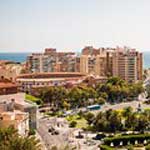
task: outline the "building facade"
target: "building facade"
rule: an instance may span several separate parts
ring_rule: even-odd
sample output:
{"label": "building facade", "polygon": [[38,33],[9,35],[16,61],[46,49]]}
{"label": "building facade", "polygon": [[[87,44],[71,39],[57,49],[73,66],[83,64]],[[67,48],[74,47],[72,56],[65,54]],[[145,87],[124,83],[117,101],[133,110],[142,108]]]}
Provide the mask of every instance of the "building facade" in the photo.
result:
{"label": "building facade", "polygon": [[88,74],[91,74],[97,76],[107,76],[112,74],[112,54],[111,49],[106,48],[108,49],[102,48],[96,49],[90,46],[91,47],[85,47],[82,51],[82,53],[80,57],[80,72]]}
{"label": "building facade", "polygon": [[37,88],[47,87],[54,86],[63,86],[70,83],[73,84],[77,84],[81,82],[86,76],[83,74],[76,72],[53,72],[51,73],[38,73],[24,74],[17,77],[16,81],[19,86],[20,91],[24,92],[28,92],[31,93],[32,91],[32,89]]}
{"label": "building facade", "polygon": [[51,72],[77,72],[79,71],[77,65],[77,61],[78,61],[75,53],[71,52],[57,52],[56,49],[51,48],[47,48],[44,53],[33,53],[32,55],[28,56],[27,61],[27,67],[29,68],[30,72],[30,73],[34,73]]}
{"label": "building facade", "polygon": [[112,56],[113,62],[113,69],[112,67],[113,72],[113,76],[118,76],[125,80],[129,82],[134,82],[142,80],[143,70],[143,62],[142,53],[140,53],[134,49],[130,49],[126,47],[122,48],[117,47],[116,51],[113,54],[113,58]]}
{"label": "building facade", "polygon": [[30,71],[28,72],[33,73],[54,72],[79,72],[84,74],[97,76],[101,77],[118,76],[125,80],[129,82],[133,82],[137,81],[142,80],[143,68],[143,58],[142,53],[139,52],[135,49],[125,47],[121,48],[120,47],[112,48],[99,48],[97,49],[91,46],[86,46],[88,47],[83,48],[81,53],[78,57],[75,53],[71,52],[57,52],[56,49],[49,48],[45,49],[45,53],[35,53],[28,57],[27,61],[27,65]]}
{"label": "building facade", "polygon": [[25,93],[20,93],[18,87],[18,85],[3,77],[1,77],[0,80],[0,115],[3,112],[14,112],[14,110],[18,110],[22,112],[28,113],[29,115],[29,127],[33,129],[36,129],[37,127],[36,115],[37,113],[37,106],[33,104],[29,103],[25,101]]}
{"label": "building facade", "polygon": [[17,111],[3,111],[5,112],[1,112],[0,115],[0,127],[2,128],[6,128],[11,126],[15,128],[17,131],[19,135],[23,136],[27,136],[29,131],[29,114],[25,112]]}

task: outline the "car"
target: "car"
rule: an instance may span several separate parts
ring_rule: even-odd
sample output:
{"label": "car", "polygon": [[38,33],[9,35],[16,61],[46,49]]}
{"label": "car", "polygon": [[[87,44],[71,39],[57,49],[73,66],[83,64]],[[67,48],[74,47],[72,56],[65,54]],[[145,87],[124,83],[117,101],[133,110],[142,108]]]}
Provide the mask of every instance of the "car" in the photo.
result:
{"label": "car", "polygon": [[51,126],[48,130],[48,132],[52,132],[56,130],[52,127]]}
{"label": "car", "polygon": [[92,138],[95,140],[100,140],[106,137],[106,135],[104,134],[98,134],[94,137]]}
{"label": "car", "polygon": [[57,130],[53,130],[55,131],[51,132],[51,135],[59,135],[59,132]]}

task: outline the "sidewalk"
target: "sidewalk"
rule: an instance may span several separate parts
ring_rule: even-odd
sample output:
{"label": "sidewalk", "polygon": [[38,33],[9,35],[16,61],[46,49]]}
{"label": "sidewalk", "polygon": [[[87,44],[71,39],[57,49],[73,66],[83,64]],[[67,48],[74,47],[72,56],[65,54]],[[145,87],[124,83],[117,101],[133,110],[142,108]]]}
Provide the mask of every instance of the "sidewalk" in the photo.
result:
{"label": "sidewalk", "polygon": [[37,131],[36,132],[36,136],[40,141],[41,147],[42,145],[42,150],[47,150],[47,149],[43,140]]}

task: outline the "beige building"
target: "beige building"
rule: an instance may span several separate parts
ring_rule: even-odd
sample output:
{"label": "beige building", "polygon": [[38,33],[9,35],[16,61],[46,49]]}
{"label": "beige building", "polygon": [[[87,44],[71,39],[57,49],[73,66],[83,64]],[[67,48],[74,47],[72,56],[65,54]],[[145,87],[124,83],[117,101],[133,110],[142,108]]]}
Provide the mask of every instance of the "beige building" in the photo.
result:
{"label": "beige building", "polygon": [[82,50],[82,54],[80,58],[80,72],[82,73],[91,74],[97,76],[106,76],[110,74],[111,76],[112,72],[112,54],[110,50],[112,49],[106,49],[102,48],[98,49],[94,49],[94,47],[92,50],[92,47],[86,47]]}
{"label": "beige building", "polygon": [[21,64],[5,60],[0,60],[0,76],[3,76],[8,77],[6,78],[13,80],[11,81],[15,81],[15,79],[21,72],[25,67],[23,64]]}
{"label": "beige building", "polygon": [[32,89],[33,90],[36,88],[48,87],[53,86],[64,86],[68,84],[72,84],[73,85],[81,83],[82,81],[86,76],[85,74],[82,74],[78,72],[54,72],[50,73],[39,73],[23,74],[21,75],[16,78],[16,82],[19,86],[20,91],[32,93]]}
{"label": "beige building", "polygon": [[135,82],[142,79],[143,62],[142,53],[140,53],[134,49],[130,49],[126,47],[122,48],[117,47],[116,51],[113,54],[113,58],[112,56],[113,62],[113,69],[112,67],[113,72],[113,76],[118,76],[125,80],[129,82]]}
{"label": "beige building", "polygon": [[112,48],[102,48],[96,49],[90,46],[91,47],[86,47],[82,50],[82,54],[80,58],[80,72],[97,76],[118,76],[125,80],[129,82],[135,82],[141,80],[142,80],[143,68],[143,58],[142,53],[138,52],[137,50],[125,47],[121,48],[120,47]]}
{"label": "beige building", "polygon": [[6,111],[10,111],[17,110],[28,113],[29,115],[29,127],[33,129],[36,129],[37,127],[37,106],[31,103],[26,102],[25,99],[25,93],[14,93],[16,94],[0,95],[0,110]]}
{"label": "beige building", "polygon": [[77,61],[78,61],[75,53],[73,52],[57,52],[56,49],[50,48],[46,48],[44,53],[34,53],[31,55],[27,57],[27,67],[30,73],[35,73],[52,72],[77,72],[79,71],[77,65]]}
{"label": "beige building", "polygon": [[24,112],[18,111],[3,111],[5,112],[0,112],[0,127],[2,128],[6,128],[10,126],[12,126],[16,129],[17,129],[19,135],[24,136],[28,135],[29,129],[29,114]]}
{"label": "beige building", "polygon": [[19,93],[18,90],[18,86],[14,83],[2,76],[1,78],[0,76],[0,112],[5,111],[3,112],[7,111],[20,110],[20,111],[29,113],[29,124],[30,128],[36,129],[37,128],[37,124],[36,117],[37,109],[36,105],[29,103],[25,101],[25,93]]}
{"label": "beige building", "polygon": [[120,47],[112,48],[100,48],[96,49],[91,46],[86,46],[88,47],[83,48],[81,55],[79,56],[72,52],[58,52],[54,49],[50,48],[46,49],[44,53],[35,53],[28,57],[27,62],[27,66],[31,73],[56,72],[79,72],[84,74],[97,76],[102,77],[114,76],[118,76],[125,80],[129,82],[131,81],[134,82],[138,80],[142,80],[143,66],[143,57],[141,52],[140,54],[137,50],[125,47],[121,48]]}

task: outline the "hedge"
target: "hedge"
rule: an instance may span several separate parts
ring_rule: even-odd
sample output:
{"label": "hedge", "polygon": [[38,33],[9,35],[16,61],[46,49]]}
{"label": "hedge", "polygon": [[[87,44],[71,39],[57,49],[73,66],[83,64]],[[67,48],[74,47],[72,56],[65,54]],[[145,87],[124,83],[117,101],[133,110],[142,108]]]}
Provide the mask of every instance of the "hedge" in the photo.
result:
{"label": "hedge", "polygon": [[103,150],[114,150],[114,148],[112,148],[106,145],[100,145],[100,149]]}
{"label": "hedge", "polygon": [[143,143],[145,139],[146,140],[150,140],[150,134],[140,134],[136,135],[130,135],[118,136],[109,138],[105,138],[104,141],[104,142],[106,145],[110,145],[112,142],[114,146],[119,146],[121,141],[122,143],[123,141],[123,144],[124,146],[128,144],[129,141],[132,145],[133,143],[134,145],[135,141],[138,141],[138,143]]}
{"label": "hedge", "polygon": [[145,150],[150,150],[150,145],[147,145],[145,148]]}

